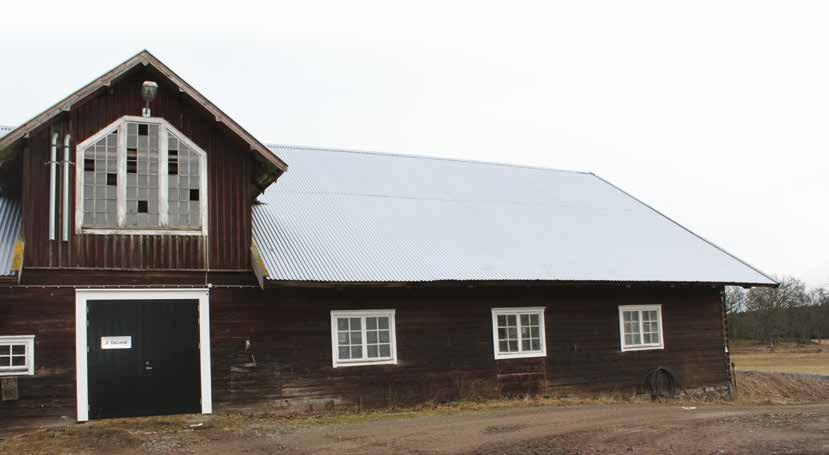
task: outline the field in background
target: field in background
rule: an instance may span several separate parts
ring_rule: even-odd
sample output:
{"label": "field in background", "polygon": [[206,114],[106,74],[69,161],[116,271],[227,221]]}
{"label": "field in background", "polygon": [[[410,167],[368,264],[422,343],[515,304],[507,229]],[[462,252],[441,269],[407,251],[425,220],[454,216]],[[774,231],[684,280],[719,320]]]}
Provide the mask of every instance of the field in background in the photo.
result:
{"label": "field in background", "polygon": [[751,341],[731,341],[731,357],[737,371],[752,371],[811,374],[829,376],[829,340],[823,340],[821,344],[799,345],[795,343],[781,343],[771,348],[767,345]]}

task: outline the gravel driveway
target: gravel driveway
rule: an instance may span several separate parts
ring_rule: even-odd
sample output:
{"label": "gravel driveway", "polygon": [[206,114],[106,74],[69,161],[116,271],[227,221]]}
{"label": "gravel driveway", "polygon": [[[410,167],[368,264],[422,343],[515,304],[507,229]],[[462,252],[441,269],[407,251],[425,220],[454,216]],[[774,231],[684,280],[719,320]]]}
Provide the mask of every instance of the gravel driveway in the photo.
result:
{"label": "gravel driveway", "polygon": [[106,421],[46,428],[14,437],[0,444],[0,453],[45,454],[122,454],[194,453],[207,455],[244,454],[614,454],[667,454],[671,453],[714,454],[792,453],[799,454],[829,454],[829,402],[791,405],[737,405],[629,404],[562,406],[520,406],[497,409],[440,413],[415,412],[402,415],[337,417],[310,421],[234,415],[184,416]]}

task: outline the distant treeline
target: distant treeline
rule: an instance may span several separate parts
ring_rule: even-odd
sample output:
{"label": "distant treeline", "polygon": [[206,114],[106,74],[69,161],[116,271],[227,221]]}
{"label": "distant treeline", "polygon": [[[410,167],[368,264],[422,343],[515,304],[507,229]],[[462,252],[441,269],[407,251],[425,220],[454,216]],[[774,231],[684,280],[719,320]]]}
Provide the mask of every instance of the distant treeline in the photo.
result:
{"label": "distant treeline", "polygon": [[730,339],[751,339],[772,344],[778,341],[785,340],[805,342],[811,340],[829,338],[829,290],[824,288],[808,289],[804,283],[797,279],[789,277],[778,279],[781,285],[777,288],[753,288],[747,291],[738,287],[727,287],[725,296],[729,335]]}

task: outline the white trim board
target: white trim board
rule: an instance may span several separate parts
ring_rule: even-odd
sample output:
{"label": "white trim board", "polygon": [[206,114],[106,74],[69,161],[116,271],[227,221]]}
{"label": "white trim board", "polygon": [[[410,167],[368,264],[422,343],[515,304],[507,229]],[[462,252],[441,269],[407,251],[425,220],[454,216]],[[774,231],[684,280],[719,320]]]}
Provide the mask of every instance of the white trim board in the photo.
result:
{"label": "white trim board", "polygon": [[210,326],[209,289],[200,289],[136,289],[124,290],[102,289],[76,289],[75,322],[76,341],[75,345],[76,357],[77,417],[77,422],[83,422],[89,420],[89,402],[87,352],[88,347],[87,332],[87,300],[198,300],[199,320],[200,379],[201,387],[201,414],[212,414],[211,360],[210,345]]}

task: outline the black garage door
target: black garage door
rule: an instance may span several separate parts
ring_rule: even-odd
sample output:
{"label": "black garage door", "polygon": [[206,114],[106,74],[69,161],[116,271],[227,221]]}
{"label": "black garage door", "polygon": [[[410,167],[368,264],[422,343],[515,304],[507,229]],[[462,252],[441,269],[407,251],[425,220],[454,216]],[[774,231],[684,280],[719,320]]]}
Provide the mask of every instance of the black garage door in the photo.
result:
{"label": "black garage door", "polygon": [[91,300],[87,302],[88,318],[88,369],[89,415],[91,419],[100,418],[155,415],[200,412],[201,406],[198,312],[198,300]]}

